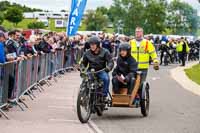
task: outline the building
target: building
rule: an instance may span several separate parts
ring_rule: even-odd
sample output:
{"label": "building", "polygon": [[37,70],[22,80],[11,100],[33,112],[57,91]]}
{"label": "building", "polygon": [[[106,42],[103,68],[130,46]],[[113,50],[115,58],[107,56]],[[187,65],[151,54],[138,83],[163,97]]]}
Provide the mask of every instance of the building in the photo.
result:
{"label": "building", "polygon": [[67,12],[26,12],[22,15],[24,15],[24,18],[31,19],[46,19],[50,18],[55,19],[64,19],[68,18],[69,13]]}

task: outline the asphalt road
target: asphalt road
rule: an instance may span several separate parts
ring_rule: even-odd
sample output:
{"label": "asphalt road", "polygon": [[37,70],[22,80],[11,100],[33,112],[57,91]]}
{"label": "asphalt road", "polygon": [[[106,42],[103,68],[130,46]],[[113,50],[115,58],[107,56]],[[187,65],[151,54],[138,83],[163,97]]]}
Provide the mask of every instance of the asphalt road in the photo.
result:
{"label": "asphalt road", "polygon": [[150,114],[147,118],[143,118],[139,109],[115,108],[110,108],[106,111],[102,117],[92,116],[92,120],[103,132],[108,133],[200,133],[200,97],[189,92],[185,90],[175,81],[171,78],[169,70],[174,67],[161,67],[161,70],[156,72],[157,71],[150,70],[148,80],[150,83],[150,96],[151,100],[150,107]]}
{"label": "asphalt road", "polygon": [[[118,108],[109,108],[102,117],[92,116],[92,121],[105,133],[200,133],[200,97],[184,89],[175,81],[170,76],[169,70],[175,66],[170,67],[161,67],[161,71],[156,71],[150,70],[148,79],[151,87],[150,92],[151,96],[150,113],[149,117],[143,118],[140,112],[140,109]],[[74,106],[76,102],[76,95],[81,81],[78,72],[73,72],[66,75],[59,79],[57,83],[53,82],[51,87],[45,89],[44,93],[39,93],[34,101],[26,100],[30,108],[23,112],[16,107],[11,110],[8,114],[11,117],[11,121],[5,121],[4,118],[0,119],[0,128],[2,133],[13,133],[17,132],[23,133],[27,132],[34,133],[77,132],[90,132],[86,124],[82,124],[78,121]]]}

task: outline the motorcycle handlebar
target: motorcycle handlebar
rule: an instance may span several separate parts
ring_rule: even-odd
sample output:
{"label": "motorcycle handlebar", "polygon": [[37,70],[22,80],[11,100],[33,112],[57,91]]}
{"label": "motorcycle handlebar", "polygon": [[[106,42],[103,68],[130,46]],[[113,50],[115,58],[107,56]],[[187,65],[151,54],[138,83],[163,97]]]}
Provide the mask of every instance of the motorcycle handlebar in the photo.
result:
{"label": "motorcycle handlebar", "polygon": [[105,71],[106,68],[102,69],[98,71],[95,71],[95,69],[91,69],[91,71],[87,72],[81,71],[80,69],[80,72],[84,74],[85,73],[87,75],[91,74],[95,74],[99,73],[103,71]]}
{"label": "motorcycle handlebar", "polygon": [[95,74],[99,73],[106,70],[104,69],[106,68],[100,70],[98,71],[93,70],[95,69],[91,69],[91,71],[86,74]]}

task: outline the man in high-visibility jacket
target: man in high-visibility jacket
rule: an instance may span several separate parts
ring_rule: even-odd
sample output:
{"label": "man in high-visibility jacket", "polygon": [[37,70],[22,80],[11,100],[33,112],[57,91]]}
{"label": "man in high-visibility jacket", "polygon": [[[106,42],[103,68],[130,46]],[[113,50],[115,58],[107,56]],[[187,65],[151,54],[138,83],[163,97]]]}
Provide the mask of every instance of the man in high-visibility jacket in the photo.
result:
{"label": "man in high-visibility jacket", "polygon": [[139,27],[137,27],[135,31],[135,39],[134,39],[130,41],[131,49],[131,54],[135,59],[138,63],[138,68],[141,72],[142,70],[142,82],[146,81],[146,79],[148,71],[150,59],[150,56],[154,64],[154,68],[155,70],[159,70],[159,62],[158,60],[156,51],[154,45],[148,40],[144,39],[143,28]]}
{"label": "man in high-visibility jacket", "polygon": [[187,53],[189,53],[190,49],[186,40],[182,37],[180,41],[180,43],[179,41],[176,47],[176,51],[177,51],[179,56],[179,60],[181,60],[182,64],[181,66],[185,66],[185,64]]}

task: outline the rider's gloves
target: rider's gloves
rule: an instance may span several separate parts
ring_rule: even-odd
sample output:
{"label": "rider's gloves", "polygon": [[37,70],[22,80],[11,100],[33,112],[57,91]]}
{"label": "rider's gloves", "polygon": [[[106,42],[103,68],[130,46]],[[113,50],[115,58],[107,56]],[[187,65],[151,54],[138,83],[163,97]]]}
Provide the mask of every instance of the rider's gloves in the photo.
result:
{"label": "rider's gloves", "polygon": [[154,62],[154,70],[159,70],[159,63],[158,62]]}
{"label": "rider's gloves", "polygon": [[80,75],[81,78],[84,78],[86,74],[85,72],[81,72]]}
{"label": "rider's gloves", "polygon": [[106,72],[110,72],[111,71],[109,67],[106,67],[105,70]]}
{"label": "rider's gloves", "polygon": [[86,72],[85,68],[80,68],[80,77],[83,78],[85,77],[86,73]]}

